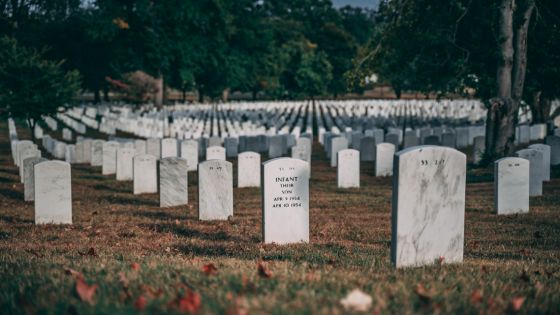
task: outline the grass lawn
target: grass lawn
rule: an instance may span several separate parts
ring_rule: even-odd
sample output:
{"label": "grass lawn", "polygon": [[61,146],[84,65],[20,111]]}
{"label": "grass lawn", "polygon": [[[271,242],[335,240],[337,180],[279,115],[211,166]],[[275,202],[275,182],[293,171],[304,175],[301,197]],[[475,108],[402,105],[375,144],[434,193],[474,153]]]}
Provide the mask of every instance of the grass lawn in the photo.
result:
{"label": "grass lawn", "polygon": [[[11,161],[7,125],[4,120],[0,125],[0,314],[24,313],[115,314],[138,313],[217,313],[240,314],[347,313],[339,301],[356,287],[374,298],[369,313],[412,313],[501,314],[505,312],[560,314],[560,168],[552,169],[553,180],[544,184],[544,196],[531,199],[531,214],[499,217],[493,214],[493,179],[490,169],[468,170],[464,263],[455,265],[439,264],[427,267],[397,270],[390,263],[391,223],[391,178],[374,178],[372,166],[362,162],[361,189],[336,189],[336,169],[328,166],[329,162],[318,144],[314,145],[310,194],[310,243],[305,245],[275,246],[261,244],[261,198],[259,189],[234,188],[234,217],[228,222],[198,222],[196,173],[189,173],[189,207],[159,208],[157,194],[133,196],[131,182],[117,182],[113,176],[102,176],[100,167],[72,165],[73,226],[34,226],[34,205],[23,201],[23,184],[19,184],[17,168]],[[18,133],[22,139],[29,139],[29,131],[19,124]],[[234,160],[234,184],[237,170]]]}

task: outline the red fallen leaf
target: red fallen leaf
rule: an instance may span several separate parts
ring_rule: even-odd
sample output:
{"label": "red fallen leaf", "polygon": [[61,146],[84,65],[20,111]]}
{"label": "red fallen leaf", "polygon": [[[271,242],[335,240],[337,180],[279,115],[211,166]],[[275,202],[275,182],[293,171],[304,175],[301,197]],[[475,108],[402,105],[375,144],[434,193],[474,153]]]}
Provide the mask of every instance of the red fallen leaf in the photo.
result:
{"label": "red fallen leaf", "polygon": [[520,296],[516,296],[518,297],[513,298],[509,306],[510,311],[515,313],[520,311],[520,310],[522,306],[525,301],[525,297]]}
{"label": "red fallen leaf", "polygon": [[272,277],[272,273],[269,269],[265,261],[259,261],[257,267],[259,276],[260,276],[264,278],[270,278]]}
{"label": "red fallen leaf", "polygon": [[72,276],[76,278],[82,278],[83,280],[83,275],[79,272],[75,270],[70,268],[66,268],[65,271],[65,273]]}
{"label": "red fallen leaf", "polygon": [[139,264],[135,262],[130,265],[131,269],[135,270],[136,271],[140,270],[141,268],[140,264]]}
{"label": "red fallen leaf", "polygon": [[139,311],[140,311],[144,310],[147,304],[147,302],[146,298],[142,295],[141,295],[135,300],[134,305],[135,309]]}
{"label": "red fallen leaf", "polygon": [[473,304],[477,304],[482,303],[483,299],[483,297],[482,292],[478,289],[477,289],[473,291],[470,297],[471,303]]}
{"label": "red fallen leaf", "polygon": [[202,271],[208,276],[217,274],[218,269],[217,268],[214,264],[210,263],[208,264],[207,264],[202,267]]}
{"label": "red fallen leaf", "polygon": [[80,251],[78,251],[79,255],[82,256],[87,256],[85,255],[89,256],[98,257],[98,256],[94,248],[92,247],[90,247],[88,251],[84,253]]}
{"label": "red fallen leaf", "polygon": [[84,277],[78,277],[76,280],[76,292],[81,300],[88,303],[93,305],[93,298],[96,290],[98,286],[97,284],[89,285],[87,284],[83,278]]}
{"label": "red fallen leaf", "polygon": [[179,297],[178,302],[178,308],[179,312],[183,313],[196,314],[199,310],[201,306],[201,298],[199,294],[189,289],[182,297]]}
{"label": "red fallen leaf", "polygon": [[422,302],[427,303],[431,302],[432,297],[431,295],[421,283],[420,283],[418,284],[417,284],[414,290],[414,293],[419,297]]}

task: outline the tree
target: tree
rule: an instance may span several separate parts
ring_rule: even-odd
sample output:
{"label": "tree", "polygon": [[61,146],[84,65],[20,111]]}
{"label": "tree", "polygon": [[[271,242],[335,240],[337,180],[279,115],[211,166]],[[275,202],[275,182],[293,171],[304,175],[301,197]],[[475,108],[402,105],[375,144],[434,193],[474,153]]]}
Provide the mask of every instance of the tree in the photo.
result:
{"label": "tree", "polygon": [[[524,95],[525,75],[527,71],[536,77],[530,82],[543,82],[538,71],[527,70],[528,41],[535,31],[530,27],[535,7],[534,0],[517,1],[511,0],[469,0],[437,1],[421,0],[415,1],[400,0],[382,2],[376,22],[379,26],[368,46],[355,61],[354,79],[360,79],[371,73],[378,73],[381,79],[392,84],[395,90],[408,89],[424,92],[436,92],[442,96],[449,93],[462,94],[472,88],[488,108],[486,123],[486,153],[489,161],[512,153],[514,149],[514,137],[518,111]],[[554,44],[549,47],[539,44],[539,48],[547,54],[548,60],[535,61],[542,70],[554,64]],[[548,31],[546,37],[550,39],[552,31]]]}
{"label": "tree", "polygon": [[45,52],[19,46],[16,40],[4,36],[0,41],[0,114],[3,118],[8,117],[27,120],[33,137],[33,130],[37,122],[42,120],[42,116],[55,114],[59,107],[65,107],[71,104],[80,87],[79,73],[75,71],[65,71],[62,67],[63,62],[44,59]]}

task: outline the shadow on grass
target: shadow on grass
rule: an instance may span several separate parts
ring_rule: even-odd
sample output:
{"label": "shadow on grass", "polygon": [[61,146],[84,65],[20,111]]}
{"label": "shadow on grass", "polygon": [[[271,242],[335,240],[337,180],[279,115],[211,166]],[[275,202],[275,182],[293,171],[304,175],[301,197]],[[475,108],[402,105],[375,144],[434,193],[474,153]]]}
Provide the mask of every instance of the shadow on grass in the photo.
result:
{"label": "shadow on grass", "polygon": [[[233,242],[237,244],[246,243],[251,243],[244,239],[240,238],[227,233],[224,231],[208,232],[174,224],[162,223],[155,223],[151,224],[140,224],[137,226],[153,231],[161,233],[172,233],[181,236],[189,238],[194,238],[206,241],[225,242]],[[213,243],[208,245],[209,248],[213,246]]]}
{"label": "shadow on grass", "polygon": [[[110,203],[114,203],[122,205],[136,205],[155,206],[159,206],[159,201],[150,199],[138,198],[138,195],[134,198],[123,197],[117,196],[105,196],[101,199]],[[133,212],[132,214],[134,215],[137,213]],[[131,213],[126,213],[129,214]]]}
{"label": "shadow on grass", "polygon": [[0,195],[6,196],[11,199],[22,202],[24,199],[23,193],[15,190],[5,189],[0,189]]}
{"label": "shadow on grass", "polygon": [[27,224],[35,222],[33,220],[17,218],[12,216],[7,215],[3,215],[1,216],[0,217],[0,221],[3,221],[7,223],[27,223]]}

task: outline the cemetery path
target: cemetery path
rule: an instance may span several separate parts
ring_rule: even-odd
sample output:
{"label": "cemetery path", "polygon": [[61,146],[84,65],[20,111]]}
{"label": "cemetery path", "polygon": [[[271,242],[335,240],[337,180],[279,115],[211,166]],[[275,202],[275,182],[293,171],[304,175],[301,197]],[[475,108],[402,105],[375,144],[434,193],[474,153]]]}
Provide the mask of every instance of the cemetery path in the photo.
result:
{"label": "cemetery path", "polygon": [[[361,163],[361,189],[336,189],[336,169],[331,167],[319,144],[314,143],[310,187],[310,244],[283,246],[261,244],[261,198],[259,188],[234,188],[234,218],[221,222],[201,222],[197,220],[197,174],[189,173],[189,206],[160,208],[156,194],[132,195],[132,182],[118,182],[111,177],[101,175],[100,168],[81,165],[72,165],[73,226],[35,226],[33,203],[23,202],[23,184],[19,184],[17,168],[11,162],[7,123],[0,122],[0,308],[7,313],[34,313],[46,310],[56,313],[133,313],[143,308],[151,313],[182,313],[184,305],[197,304],[182,293],[192,290],[201,296],[201,313],[299,313],[344,313],[339,300],[356,287],[373,297],[373,310],[382,313],[480,313],[500,314],[508,311],[556,313],[560,304],[560,168],[552,168],[552,181],[545,184],[543,197],[531,198],[531,214],[496,217],[493,213],[493,177],[489,170],[468,170],[465,235],[465,262],[461,265],[437,264],[423,268],[396,270],[390,265],[391,213],[391,179],[374,177],[372,163]],[[91,306],[74,293],[81,276],[90,285],[97,285]],[[18,128],[20,138],[30,139],[28,129]],[[272,276],[257,267],[260,260],[264,261]],[[215,275],[207,264],[213,264],[217,270]],[[523,298],[522,306],[517,309],[518,298]],[[139,302],[142,296],[146,305]]]}

